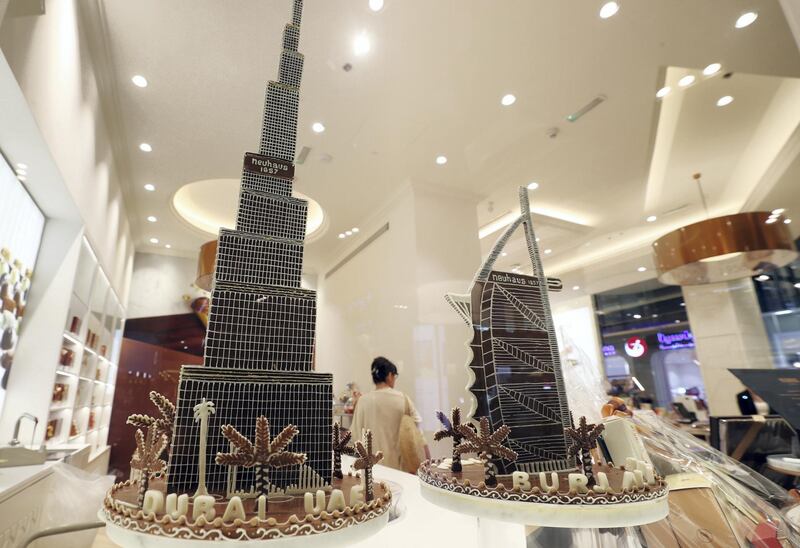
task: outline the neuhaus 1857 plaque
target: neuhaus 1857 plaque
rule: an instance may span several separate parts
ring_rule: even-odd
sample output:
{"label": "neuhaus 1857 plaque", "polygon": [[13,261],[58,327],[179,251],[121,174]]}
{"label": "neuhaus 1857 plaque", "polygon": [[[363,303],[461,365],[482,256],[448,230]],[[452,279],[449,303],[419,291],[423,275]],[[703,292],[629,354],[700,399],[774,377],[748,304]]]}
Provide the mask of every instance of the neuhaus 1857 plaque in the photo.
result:
{"label": "neuhaus 1857 plaque", "polygon": [[244,159],[244,170],[248,172],[282,178],[291,179],[294,175],[294,164],[283,160],[253,153],[246,153]]}

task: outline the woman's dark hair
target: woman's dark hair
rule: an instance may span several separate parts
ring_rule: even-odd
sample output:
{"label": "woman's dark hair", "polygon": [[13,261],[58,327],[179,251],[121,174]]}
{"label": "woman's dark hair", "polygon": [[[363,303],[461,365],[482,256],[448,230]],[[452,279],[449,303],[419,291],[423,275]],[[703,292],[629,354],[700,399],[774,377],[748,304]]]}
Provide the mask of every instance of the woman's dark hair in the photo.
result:
{"label": "woman's dark hair", "polygon": [[373,382],[376,384],[384,382],[390,373],[397,375],[398,371],[396,366],[390,361],[384,357],[378,357],[373,360],[371,367],[371,371]]}

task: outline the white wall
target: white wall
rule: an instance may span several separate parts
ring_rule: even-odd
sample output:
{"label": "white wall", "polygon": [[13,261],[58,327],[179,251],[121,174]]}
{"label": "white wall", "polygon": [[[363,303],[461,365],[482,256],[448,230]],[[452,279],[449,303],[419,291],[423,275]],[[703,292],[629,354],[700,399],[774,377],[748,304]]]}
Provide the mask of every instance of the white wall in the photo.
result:
{"label": "white wall", "polygon": [[[400,374],[397,387],[413,399],[423,418],[423,425],[430,444],[432,431],[438,428],[434,411],[458,405],[467,410],[470,404],[467,389],[470,330],[443,299],[447,292],[465,293],[480,263],[476,205],[471,199],[441,191],[406,185],[370,221],[361,224],[361,237],[342,249],[334,264],[388,221],[390,229],[364,249],[342,268],[326,279],[324,270],[319,279],[316,362],[318,370],[334,373],[334,388],[339,392],[347,382],[356,381],[364,392],[373,388],[369,371],[372,359],[380,354],[397,363]],[[450,450],[444,445],[432,447],[435,453],[445,454]]]}
{"label": "white wall", "polygon": [[[112,154],[105,118],[100,107],[97,78],[79,22],[76,0],[47,1],[46,15],[31,17],[5,17],[0,28],[0,47],[18,82],[67,188],[78,208],[85,226],[85,233],[121,302],[126,303],[134,252],[127,215],[123,202],[117,166]],[[36,166],[30,166],[29,185],[37,182]]]}
{"label": "white wall", "polygon": [[193,286],[197,272],[197,261],[189,258],[157,254],[136,252],[130,287],[130,297],[127,312],[127,318],[135,318],[190,313],[189,303],[182,297],[187,294],[192,300],[203,293]]}

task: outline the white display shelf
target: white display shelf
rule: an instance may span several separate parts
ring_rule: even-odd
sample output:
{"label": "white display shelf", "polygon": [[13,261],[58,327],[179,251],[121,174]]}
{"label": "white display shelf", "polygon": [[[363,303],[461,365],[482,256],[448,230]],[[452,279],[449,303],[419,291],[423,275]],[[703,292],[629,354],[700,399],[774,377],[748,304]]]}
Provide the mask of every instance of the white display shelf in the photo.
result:
{"label": "white display shelf", "polygon": [[55,383],[65,385],[68,391],[65,400],[51,403],[48,418],[48,426],[53,420],[57,426],[55,434],[46,441],[46,446],[50,448],[61,446],[67,443],[85,442],[91,445],[91,452],[100,453],[106,442],[116,377],[116,363],[122,338],[122,328],[124,321],[124,312],[105,275],[87,241],[84,238],[63,335],[63,348],[73,351],[72,362],[69,366],[57,365]]}

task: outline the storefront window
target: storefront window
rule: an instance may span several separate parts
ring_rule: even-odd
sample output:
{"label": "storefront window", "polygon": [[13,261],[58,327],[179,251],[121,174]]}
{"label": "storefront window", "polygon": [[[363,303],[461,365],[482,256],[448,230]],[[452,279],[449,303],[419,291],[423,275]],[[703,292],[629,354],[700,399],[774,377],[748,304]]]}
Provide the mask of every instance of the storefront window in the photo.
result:
{"label": "storefront window", "polygon": [[688,320],[680,287],[663,285],[654,279],[642,283],[624,287],[595,295],[595,305],[601,337],[605,373],[614,394],[632,396],[642,406],[665,407],[687,396],[705,399],[705,391],[695,350],[695,342]]}
{"label": "storefront window", "polygon": [[[800,368],[800,259],[787,266],[753,278],[766,330],[772,346],[774,365],[778,368]],[[795,246],[800,241],[796,239]]]}

